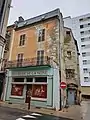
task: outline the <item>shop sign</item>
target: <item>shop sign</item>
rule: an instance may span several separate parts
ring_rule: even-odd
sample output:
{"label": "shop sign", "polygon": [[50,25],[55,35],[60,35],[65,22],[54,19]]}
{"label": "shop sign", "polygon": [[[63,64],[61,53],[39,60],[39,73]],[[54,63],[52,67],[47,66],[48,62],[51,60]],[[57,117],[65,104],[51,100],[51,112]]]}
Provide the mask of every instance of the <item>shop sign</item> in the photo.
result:
{"label": "shop sign", "polygon": [[27,76],[40,75],[47,75],[47,70],[43,70],[39,71],[15,71],[17,72],[13,71],[12,72],[12,76]]}

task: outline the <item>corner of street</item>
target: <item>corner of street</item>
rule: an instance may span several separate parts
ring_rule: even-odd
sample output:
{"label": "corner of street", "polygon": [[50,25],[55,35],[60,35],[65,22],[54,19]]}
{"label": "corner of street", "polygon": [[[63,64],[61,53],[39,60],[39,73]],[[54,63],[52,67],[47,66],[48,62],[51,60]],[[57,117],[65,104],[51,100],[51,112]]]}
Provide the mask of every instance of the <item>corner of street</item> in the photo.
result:
{"label": "corner of street", "polygon": [[[25,104],[9,104],[6,102],[0,102],[0,120],[12,120],[11,118],[15,119],[16,120],[22,120],[17,118],[22,118],[23,116],[30,117],[33,115],[35,115],[32,117],[36,117],[34,116],[38,114],[42,115],[42,117],[38,116],[38,119],[42,118],[41,120],[47,119],[48,120],[50,119],[55,120],[57,117],[58,119],[59,120],[82,120],[80,119],[85,120],[89,120],[90,102],[90,101],[83,101],[81,104],[81,106],[75,105],[70,106],[67,110],[67,112],[65,108],[64,112],[62,111],[57,111],[49,109],[43,108],[36,108],[31,106],[31,108],[29,112],[27,109],[27,105]],[[32,118],[30,118],[30,119],[34,119]],[[8,116],[8,119],[7,118]],[[29,120],[29,118],[28,119]]]}

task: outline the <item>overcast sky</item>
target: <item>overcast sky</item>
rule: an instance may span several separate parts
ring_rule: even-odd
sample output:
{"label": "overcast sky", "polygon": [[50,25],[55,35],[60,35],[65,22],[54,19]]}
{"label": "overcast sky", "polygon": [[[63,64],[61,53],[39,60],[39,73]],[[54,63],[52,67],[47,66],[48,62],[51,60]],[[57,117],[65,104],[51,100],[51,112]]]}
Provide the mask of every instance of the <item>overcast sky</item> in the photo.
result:
{"label": "overcast sky", "polygon": [[37,15],[47,12],[51,10],[53,10],[57,8],[60,8],[60,10],[63,14],[64,17],[69,16],[75,17],[76,16],[82,15],[88,13],[90,13],[90,0],[12,0],[12,4],[13,8],[12,7],[10,11],[9,22],[7,23],[11,24],[15,21],[16,21],[19,16],[23,16],[24,18],[25,19],[36,16]]}

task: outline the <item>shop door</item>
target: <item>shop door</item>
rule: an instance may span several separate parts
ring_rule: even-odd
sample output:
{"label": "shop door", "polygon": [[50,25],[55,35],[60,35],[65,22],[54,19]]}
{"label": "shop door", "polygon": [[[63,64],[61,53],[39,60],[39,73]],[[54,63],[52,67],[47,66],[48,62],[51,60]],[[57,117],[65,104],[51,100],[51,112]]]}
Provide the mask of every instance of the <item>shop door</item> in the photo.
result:
{"label": "shop door", "polygon": [[28,103],[27,91],[30,89],[32,92],[32,85],[30,84],[31,85],[27,85],[26,92],[26,98],[25,103]]}
{"label": "shop door", "polygon": [[75,102],[75,94],[74,90],[68,90],[68,103],[69,105],[73,105]]}

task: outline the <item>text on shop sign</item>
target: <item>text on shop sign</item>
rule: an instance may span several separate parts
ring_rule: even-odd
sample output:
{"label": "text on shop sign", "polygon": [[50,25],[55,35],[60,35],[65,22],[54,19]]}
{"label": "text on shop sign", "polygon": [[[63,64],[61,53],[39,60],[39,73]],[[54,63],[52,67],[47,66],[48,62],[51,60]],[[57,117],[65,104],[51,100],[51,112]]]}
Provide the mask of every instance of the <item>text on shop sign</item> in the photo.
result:
{"label": "text on shop sign", "polygon": [[45,70],[41,71],[28,71],[16,72],[12,72],[12,76],[24,76],[37,75],[47,75],[47,71]]}

